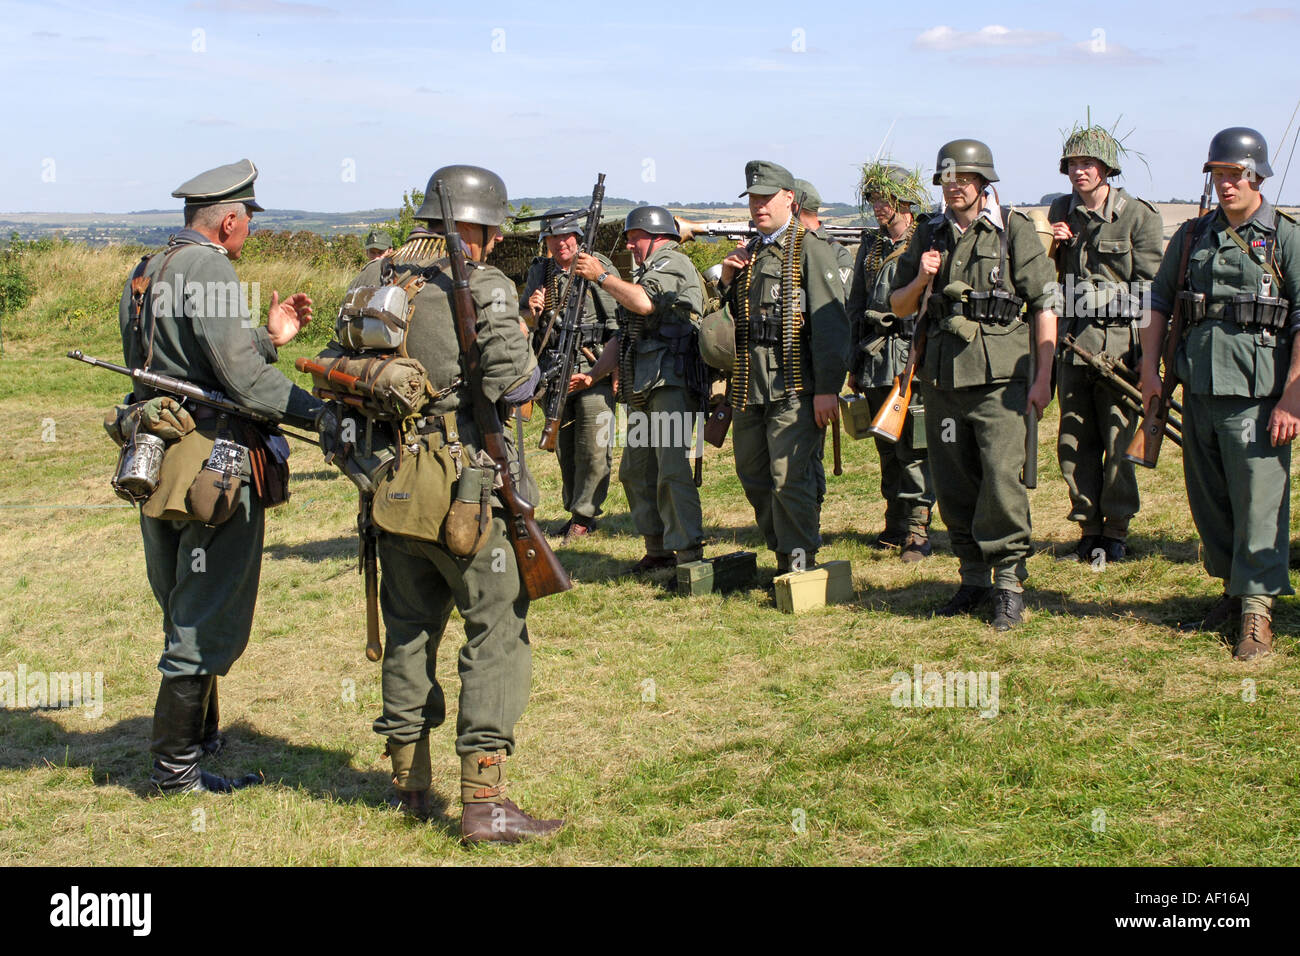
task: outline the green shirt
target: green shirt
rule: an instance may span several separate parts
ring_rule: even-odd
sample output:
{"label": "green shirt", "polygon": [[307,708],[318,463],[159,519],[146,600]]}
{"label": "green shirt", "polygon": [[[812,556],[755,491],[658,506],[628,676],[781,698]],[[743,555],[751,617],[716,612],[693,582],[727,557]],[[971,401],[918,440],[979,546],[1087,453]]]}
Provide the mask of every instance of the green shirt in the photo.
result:
{"label": "green shirt", "polygon": [[[1051,222],[1067,222],[1075,237],[1058,248],[1057,266],[1063,293],[1061,305],[1062,334],[1073,333],[1079,345],[1094,353],[1105,351],[1118,358],[1130,357],[1137,340],[1133,322],[1117,315],[1105,316],[1113,285],[1120,284],[1128,295],[1142,297],[1160,265],[1163,240],[1162,220],[1157,210],[1148,202],[1131,196],[1123,188],[1112,185],[1102,206],[1096,211],[1088,210],[1076,191],[1053,202],[1047,215]],[[1066,348],[1061,357],[1073,364],[1086,364],[1084,359]]]}
{"label": "green shirt", "polygon": [[257,317],[250,315],[247,284],[241,285],[224,249],[193,230],[185,229],[174,237],[168,248],[150,258],[143,275],[154,281],[145,300],[138,332],[130,316],[132,301],[130,282],[125,288],[118,310],[126,365],[143,368],[152,330],[152,356],[148,363],[149,370],[223,392],[233,401],[276,420],[311,428],[320,402],[274,367],[278,353],[265,326],[254,326]]}
{"label": "green shirt", "polygon": [[[797,297],[802,319],[798,350],[803,394],[839,394],[848,370],[850,332],[837,256],[830,243],[813,232],[805,232],[801,248],[801,296]],[[793,218],[770,243],[757,242],[750,263],[749,299],[751,320],[766,308],[771,316],[778,319],[784,298],[781,287],[782,266],[795,223]],[[771,404],[787,397],[786,371],[782,366],[782,347],[748,342],[749,386],[746,404]],[[723,301],[734,323],[741,314],[736,299],[741,283],[736,279],[722,291]]]}
{"label": "green shirt", "polygon": [[[1184,337],[1177,354],[1177,370],[1186,390],[1196,394],[1264,398],[1281,394],[1290,363],[1291,329],[1300,323],[1300,228],[1289,216],[1277,215],[1271,203],[1263,199],[1257,211],[1235,231],[1262,261],[1265,249],[1270,249],[1282,280],[1281,290],[1274,279],[1271,295],[1290,301],[1288,327],[1281,330],[1244,329],[1232,319],[1231,301],[1234,294],[1259,292],[1265,267],[1240,248],[1228,233],[1229,224],[1220,207],[1208,215],[1189,257],[1186,289],[1206,295],[1205,321],[1184,324]],[[1171,240],[1154,281],[1151,298],[1152,308],[1169,316],[1177,297],[1177,272],[1184,243],[1200,219],[1181,225]]]}
{"label": "green shirt", "polygon": [[[618,332],[617,302],[592,280],[589,284],[581,321],[582,344],[590,348],[598,358],[606,341]],[[529,297],[539,288],[546,284],[550,285],[548,299],[553,299],[553,307],[557,308],[566,280],[563,272],[551,257],[536,257],[531,264],[525,278],[525,289],[519,300],[520,310],[526,310]],[[549,320],[545,311],[538,321],[533,337],[533,348],[539,346]],[[593,365],[579,349],[575,354],[574,372],[588,373]],[[618,268],[603,254],[593,253],[595,257],[612,276],[621,278]],[[547,351],[556,348],[559,337],[559,316],[548,340]]]}
{"label": "green shirt", "polygon": [[690,327],[697,327],[704,305],[704,290],[701,278],[692,261],[678,249],[678,242],[668,241],[655,248],[646,261],[636,268],[632,281],[643,289],[653,305],[653,312],[645,317],[634,316],[620,308],[620,324],[625,333],[639,325],[631,391],[639,393],[661,386],[683,387],[686,383],[684,371],[680,370],[673,350],[676,342],[687,335]]}
{"label": "green shirt", "polygon": [[[905,287],[917,276],[921,255],[936,243],[943,254],[939,273],[935,276],[927,312],[927,341],[921,375],[924,381],[941,388],[956,389],[1028,378],[1029,324],[1019,320],[1006,325],[962,319],[955,284],[964,284],[974,292],[989,292],[998,287],[995,277],[1000,261],[1001,235],[1004,227],[1000,207],[990,203],[963,233],[948,213],[923,217],[899,263],[892,285],[893,291]],[[1055,273],[1034,227],[1027,215],[1013,210],[1005,223],[1008,247],[1003,288],[1024,300],[1031,313],[1052,307]],[[955,330],[960,325],[972,333],[969,341]]]}

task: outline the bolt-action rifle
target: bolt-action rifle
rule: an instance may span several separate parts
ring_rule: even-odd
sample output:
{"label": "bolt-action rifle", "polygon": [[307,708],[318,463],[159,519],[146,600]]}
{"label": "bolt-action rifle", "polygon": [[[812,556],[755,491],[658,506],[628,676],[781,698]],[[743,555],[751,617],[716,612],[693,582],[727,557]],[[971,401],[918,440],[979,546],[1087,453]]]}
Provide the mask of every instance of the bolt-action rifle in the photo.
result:
{"label": "bolt-action rifle", "polygon": [[450,190],[445,181],[439,179],[435,185],[441,207],[442,219],[453,281],[452,301],[459,347],[469,388],[474,419],[480,432],[484,450],[494,463],[501,485],[500,494],[508,513],[506,524],[525,591],[532,600],[570,589],[572,581],[550,547],[535,518],[535,507],[519,494],[513,479],[502,423],[495,406],[484,393],[482,359],[476,331],[476,309],[469,287],[468,268],[453,212]]}

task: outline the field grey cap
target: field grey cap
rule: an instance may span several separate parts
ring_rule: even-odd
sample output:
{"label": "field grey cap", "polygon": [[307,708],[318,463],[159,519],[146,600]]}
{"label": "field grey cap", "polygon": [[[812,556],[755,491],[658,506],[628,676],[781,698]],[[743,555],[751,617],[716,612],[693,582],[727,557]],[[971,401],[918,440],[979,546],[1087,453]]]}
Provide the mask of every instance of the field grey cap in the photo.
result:
{"label": "field grey cap", "polygon": [[807,181],[802,179],[794,179],[795,201],[802,210],[812,213],[818,212],[822,203],[821,197],[815,187]]}
{"label": "field grey cap", "polygon": [[745,166],[746,190],[738,195],[742,197],[749,194],[764,195],[772,195],[782,190],[794,190],[795,186],[792,174],[785,168],[771,161],[749,161]]}
{"label": "field grey cap", "polygon": [[364,248],[368,251],[371,250],[386,250],[392,248],[392,242],[390,236],[385,232],[377,230],[373,230],[366,236]]}
{"label": "field grey cap", "polygon": [[235,163],[208,170],[185,182],[171,193],[172,197],[185,199],[186,207],[208,206],[228,202],[242,202],[252,211],[263,211],[263,207],[257,203],[254,194],[254,184],[259,171],[249,159],[243,159]]}

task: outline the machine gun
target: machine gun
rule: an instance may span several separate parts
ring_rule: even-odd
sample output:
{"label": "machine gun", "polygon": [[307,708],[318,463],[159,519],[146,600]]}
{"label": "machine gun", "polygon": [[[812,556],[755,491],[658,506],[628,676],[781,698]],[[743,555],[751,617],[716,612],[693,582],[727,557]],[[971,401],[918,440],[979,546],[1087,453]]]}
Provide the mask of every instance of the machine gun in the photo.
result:
{"label": "machine gun", "polygon": [[[539,445],[542,450],[555,451],[564,407],[581,340],[581,324],[590,281],[571,272],[560,298],[558,324],[559,330],[556,348],[558,359],[546,372],[546,390],[545,423]],[[593,253],[603,204],[605,173],[600,173],[593,191],[591,202],[587,208],[584,235],[578,251],[589,255]],[[552,317],[551,326],[547,329],[542,341],[543,348],[557,319]]]}
{"label": "machine gun", "polygon": [[[746,239],[760,234],[751,221],[732,221],[698,222],[680,218],[675,218],[683,242],[700,236],[721,237],[735,239]],[[822,229],[830,237],[849,244],[860,242],[866,227],[822,225]]]}

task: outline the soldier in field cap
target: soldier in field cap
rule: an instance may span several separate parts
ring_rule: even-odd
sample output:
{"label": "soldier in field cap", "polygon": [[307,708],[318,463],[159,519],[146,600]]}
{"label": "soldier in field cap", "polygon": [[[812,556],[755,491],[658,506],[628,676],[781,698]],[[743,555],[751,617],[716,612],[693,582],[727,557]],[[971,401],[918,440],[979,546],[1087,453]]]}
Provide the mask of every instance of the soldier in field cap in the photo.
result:
{"label": "soldier in field cap", "polygon": [[758,235],[725,259],[718,290],[735,327],[736,358],[729,385],[729,401],[735,411],[733,440],[737,473],[768,547],[775,552],[778,573],[812,567],[821,542],[819,527],[824,480],[820,480],[825,427],[838,416],[838,396],[847,372],[849,328],[836,255],[830,243],[805,227],[794,214],[795,182],[788,169],[769,161],[752,161],[745,166],[746,195]]}
{"label": "soldier in field cap", "polygon": [[842,242],[832,238],[826,233],[823,223],[818,214],[822,204],[822,200],[816,188],[808,181],[801,179],[795,179],[795,212],[801,222],[807,229],[828,242],[835,252],[841,280],[845,286],[845,297],[847,301],[853,272],[854,256]]}
{"label": "soldier in field cap", "polygon": [[372,230],[367,234],[364,247],[366,252],[367,261],[371,261],[391,254],[392,241],[387,232],[380,230]]}
{"label": "soldier in field cap", "polygon": [[[265,508],[287,499],[287,446],[282,435],[244,419],[190,407],[195,428],[167,445],[158,488],[142,505],[140,520],[149,582],[163,613],[164,649],[158,665],[162,678],[155,711],[151,747],[154,756],[152,782],[163,793],[198,791],[226,792],[261,780],[255,773],[233,781],[198,768],[200,758],[217,755],[226,743],[218,724],[217,682],[243,653],[250,635],[262,555]],[[277,420],[302,427],[315,427],[323,404],[276,370],[277,349],[289,343],[311,318],[311,300],[300,292],[281,301],[273,291],[266,323],[260,326],[236,294],[240,286],[230,261],[237,259],[249,233],[252,214],[262,210],[253,193],[257,169],[248,159],[199,174],[171,194],[185,201],[184,226],[163,250],[142,258],[126,287],[119,308],[125,364],[186,380]],[[218,437],[248,448],[242,466],[243,480],[227,518],[205,510],[188,494]],[[147,402],[157,396],[139,384],[126,403]],[[184,295],[167,294],[178,286]]]}

